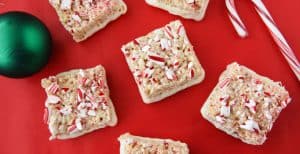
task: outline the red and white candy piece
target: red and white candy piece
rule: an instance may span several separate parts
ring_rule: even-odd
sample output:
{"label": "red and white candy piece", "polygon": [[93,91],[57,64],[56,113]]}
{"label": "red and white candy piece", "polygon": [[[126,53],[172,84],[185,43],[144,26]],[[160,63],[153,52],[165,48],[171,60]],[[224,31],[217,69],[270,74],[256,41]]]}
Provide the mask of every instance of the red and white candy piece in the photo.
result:
{"label": "red and white candy piece", "polygon": [[83,128],[82,123],[80,118],[77,118],[75,121],[76,128],[79,130],[82,130]]}
{"label": "red and white candy piece", "polygon": [[217,115],[215,118],[217,122],[221,123],[221,124],[225,123],[225,118],[223,116]]}
{"label": "red and white candy piece", "polygon": [[165,72],[167,79],[172,80],[176,80],[177,78],[177,77],[173,70],[170,69],[166,69]]}
{"label": "red and white candy piece", "polygon": [[76,129],[76,125],[74,124],[72,125],[67,128],[68,132],[72,132],[71,133]]}
{"label": "red and white candy piece", "polygon": [[63,10],[67,10],[71,9],[72,4],[72,0],[62,0],[61,3],[60,8]]}
{"label": "red and white candy piece", "polygon": [[164,29],[166,34],[169,38],[170,39],[174,39],[174,37],[172,33],[172,28],[170,26],[166,26]]}
{"label": "red and white candy piece", "polygon": [[240,37],[244,38],[248,36],[247,28],[246,27],[240,18],[238,14],[236,9],[234,0],[227,0],[225,1],[226,5],[226,6],[228,10],[228,15],[236,31]]}
{"label": "red and white candy piece", "polygon": [[245,122],[243,125],[240,125],[240,128],[250,131],[254,132],[255,130],[255,132],[258,131],[259,133],[260,129],[259,126],[257,122],[250,118],[251,119],[249,119],[246,121]]}
{"label": "red and white candy piece", "polygon": [[295,55],[293,51],[280,31],[276,25],[272,17],[267,9],[261,0],[252,0],[252,1],[255,6],[255,8],[259,15],[262,19],[265,24],[269,30],[274,40],[280,48],[281,52],[284,56],[288,62],[291,68],[297,77],[300,82],[300,64]]}
{"label": "red and white candy piece", "polygon": [[77,98],[78,102],[81,102],[83,100],[84,96],[84,92],[80,89],[78,87],[77,92]]}
{"label": "red and white candy piece", "polygon": [[191,78],[193,78],[195,74],[193,67],[194,66],[193,62],[189,62],[188,64],[189,76]]}
{"label": "red and white candy piece", "polygon": [[61,100],[58,96],[52,95],[48,95],[48,97],[46,103],[52,104],[56,104],[60,102]]}
{"label": "red and white candy piece", "polygon": [[48,87],[46,88],[48,89],[46,89],[49,93],[54,94],[58,91],[59,87],[59,85],[55,82],[51,83],[52,84]]}
{"label": "red and white candy piece", "polygon": [[227,79],[222,80],[219,85],[221,89],[222,89],[228,85],[230,83],[231,79],[229,78],[225,78]]}
{"label": "red and white candy piece", "polygon": [[148,55],[149,60],[159,65],[164,65],[165,61],[165,59],[164,58],[157,55]]}
{"label": "red and white candy piece", "polygon": [[248,109],[249,107],[249,109],[252,113],[256,113],[256,102],[250,99],[249,101],[245,102],[245,105]]}

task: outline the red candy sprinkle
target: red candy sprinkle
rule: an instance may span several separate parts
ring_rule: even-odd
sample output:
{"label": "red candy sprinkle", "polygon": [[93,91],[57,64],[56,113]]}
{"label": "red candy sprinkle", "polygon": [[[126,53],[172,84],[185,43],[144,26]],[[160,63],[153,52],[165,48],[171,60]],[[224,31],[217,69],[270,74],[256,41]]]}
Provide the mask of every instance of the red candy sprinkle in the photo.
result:
{"label": "red candy sprinkle", "polygon": [[69,88],[61,88],[62,90],[66,92],[67,90],[68,92]]}
{"label": "red candy sprinkle", "polygon": [[183,25],[180,25],[176,33],[179,35],[180,31],[183,27]]}
{"label": "red candy sprinkle", "polygon": [[272,95],[268,92],[264,92],[265,95],[270,97]]}
{"label": "red candy sprinkle", "polygon": [[133,43],[136,45],[140,45],[138,41],[135,39],[134,38]]}
{"label": "red candy sprinkle", "polygon": [[194,70],[192,68],[190,71],[190,78],[193,78],[194,76]]}
{"label": "red candy sprinkle", "polygon": [[172,35],[171,28],[168,26],[166,26],[165,31],[169,38],[170,37],[172,39],[175,37]]}
{"label": "red candy sprinkle", "polygon": [[72,125],[67,128],[68,132],[71,132],[76,129],[76,125],[74,124]]}
{"label": "red candy sprinkle", "polygon": [[104,86],[104,84],[103,80],[99,80],[98,82],[98,86],[101,88],[105,87]]}
{"label": "red candy sprinkle", "polygon": [[227,78],[220,83],[220,88],[223,88],[229,84],[230,80],[231,79]]}
{"label": "red candy sprinkle", "polygon": [[58,90],[59,87],[57,83],[52,83],[47,89],[48,92],[52,94],[55,94]]}
{"label": "red candy sprinkle", "polygon": [[262,84],[262,81],[261,81],[257,79],[253,82],[255,82],[255,84]]}
{"label": "red candy sprinkle", "polygon": [[77,96],[79,102],[80,101],[81,101],[83,97],[83,92],[79,89],[77,89],[77,92],[78,96],[77,94],[78,98]]}
{"label": "red candy sprinkle", "polygon": [[87,80],[87,78],[85,77],[83,77],[80,82],[80,84],[85,85]]}
{"label": "red candy sprinkle", "polygon": [[165,62],[165,59],[161,57],[157,56],[149,55],[149,57],[148,55],[149,59],[160,62]]}
{"label": "red candy sprinkle", "polygon": [[101,90],[99,93],[99,96],[103,96],[104,94]]}

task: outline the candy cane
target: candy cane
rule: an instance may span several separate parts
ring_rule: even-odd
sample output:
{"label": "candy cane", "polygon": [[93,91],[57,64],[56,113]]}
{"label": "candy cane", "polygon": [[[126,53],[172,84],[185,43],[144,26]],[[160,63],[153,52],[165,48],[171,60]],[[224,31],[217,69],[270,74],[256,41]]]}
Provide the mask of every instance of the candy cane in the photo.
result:
{"label": "candy cane", "polygon": [[226,1],[226,6],[228,10],[228,15],[236,31],[240,37],[244,38],[248,36],[247,28],[246,27],[240,18],[237,12],[235,5],[235,1],[233,0],[226,0],[225,3]]}
{"label": "candy cane", "polygon": [[[295,55],[293,50],[291,48],[282,34],[276,25],[272,17],[267,9],[261,0],[251,0],[254,5],[256,10],[263,21],[264,23],[267,27],[272,37],[281,50],[281,52],[284,56],[292,70],[295,74],[299,81],[300,81],[300,64]],[[236,22],[236,21],[240,21],[239,22],[241,26],[240,27],[245,27],[241,20],[236,12],[236,10],[234,4],[234,0],[226,0],[226,5],[229,11],[230,12],[234,12],[229,16],[236,30],[240,36],[244,38],[246,36],[241,34],[244,34],[242,33],[241,33],[239,27],[238,28],[237,29]],[[236,16],[235,17],[234,19],[238,19],[236,20],[232,20],[232,16]],[[245,28],[243,29],[247,32]]]}

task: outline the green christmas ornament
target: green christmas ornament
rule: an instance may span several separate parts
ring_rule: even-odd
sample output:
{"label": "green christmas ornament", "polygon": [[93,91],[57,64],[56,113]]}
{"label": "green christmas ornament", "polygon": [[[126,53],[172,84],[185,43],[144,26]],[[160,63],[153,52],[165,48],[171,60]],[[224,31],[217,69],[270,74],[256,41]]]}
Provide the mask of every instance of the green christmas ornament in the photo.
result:
{"label": "green christmas ornament", "polygon": [[50,54],[52,45],[52,41],[50,33],[44,24],[37,18],[27,13],[21,12],[7,12],[9,13],[0,14],[0,74],[9,77],[16,78],[20,78],[29,76],[37,72],[47,64]]}

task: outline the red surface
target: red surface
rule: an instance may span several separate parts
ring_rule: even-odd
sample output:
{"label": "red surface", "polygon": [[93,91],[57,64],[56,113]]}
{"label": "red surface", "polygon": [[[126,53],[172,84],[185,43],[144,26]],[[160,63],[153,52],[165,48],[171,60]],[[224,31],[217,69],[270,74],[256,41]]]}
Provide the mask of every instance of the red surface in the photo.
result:
{"label": "red surface", "polygon": [[[52,34],[54,42],[53,54],[47,66],[40,72],[30,78],[22,79],[11,79],[0,76],[0,94],[1,98],[0,119],[1,123],[0,130],[0,154],[48,154],[52,153],[75,154],[117,154],[119,149],[118,136],[125,132],[146,136],[177,139],[188,143],[190,150],[192,154],[209,153],[300,153],[299,147],[300,89],[299,83],[256,13],[250,1],[238,1],[237,5],[240,13],[250,31],[250,37],[243,40],[237,36],[226,14],[226,9],[223,0],[211,0],[205,20],[201,22],[196,22],[179,18],[157,9],[147,6],[143,0],[125,0],[128,6],[128,12],[118,20],[112,23],[106,28],[84,42],[79,44],[75,43],[59,22],[54,10],[50,6],[47,0],[4,0],[5,5],[0,7],[1,13],[11,10],[21,10],[32,13],[45,22]],[[273,128],[266,143],[262,146],[253,146],[245,144],[216,129],[201,117],[199,112],[200,108],[217,82],[219,75],[231,61],[236,61],[253,69],[257,72],[278,81],[282,81],[293,97],[293,101],[282,113]],[[206,72],[206,77],[203,83],[183,91],[158,103],[151,105],[145,105],[142,101],[124,58],[120,50],[121,45],[158,27],[178,18],[182,20],[187,30],[189,37]],[[74,68],[82,68],[91,67],[101,63],[107,69],[109,86],[111,91],[111,96],[117,111],[119,122],[116,127],[103,129],[78,138],[64,141],[48,141],[49,134],[47,126],[43,124],[43,114],[45,94],[40,85],[40,80],[45,77]],[[300,52],[300,33],[299,29],[300,25],[299,17],[300,1],[296,0],[282,1],[264,0],[266,5],[299,58]]]}

